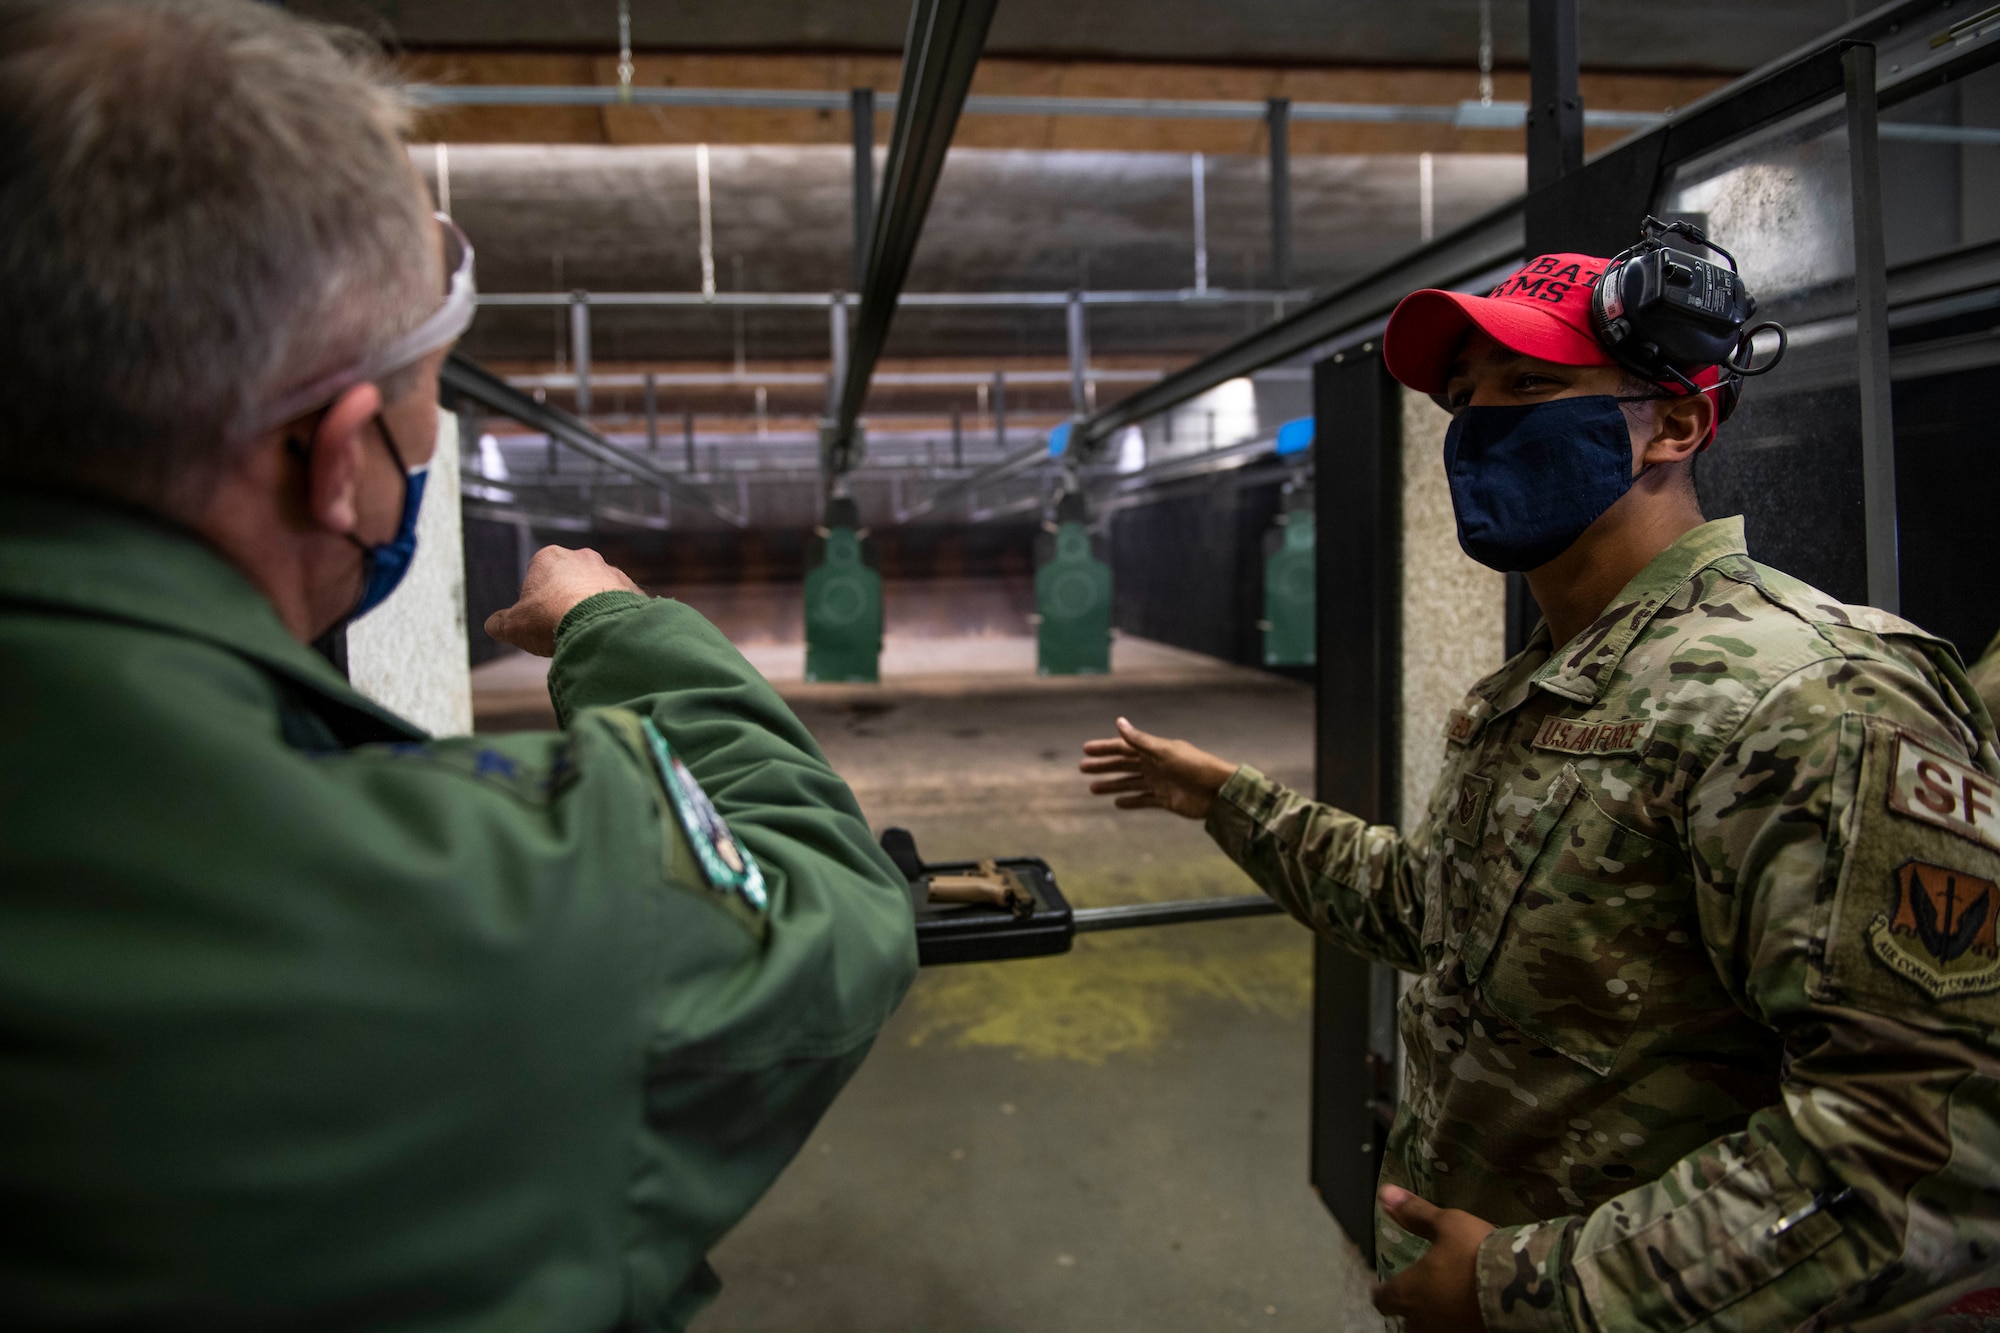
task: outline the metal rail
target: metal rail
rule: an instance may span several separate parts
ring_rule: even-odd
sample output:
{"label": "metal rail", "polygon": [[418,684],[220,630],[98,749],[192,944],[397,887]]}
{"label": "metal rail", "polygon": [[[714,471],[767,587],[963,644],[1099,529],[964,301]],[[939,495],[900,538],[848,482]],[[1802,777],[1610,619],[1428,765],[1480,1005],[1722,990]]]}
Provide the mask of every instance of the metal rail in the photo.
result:
{"label": "metal rail", "polygon": [[704,490],[694,486],[640,454],[613,442],[580,418],[528,396],[460,352],[452,352],[439,375],[442,385],[495,412],[548,435],[551,440],[604,464],[629,477],[667,492],[673,499],[699,507],[734,527],[747,527],[747,517]]}
{"label": "metal rail", "polygon": [[1282,914],[1284,909],[1271,898],[1259,894],[1077,909],[1073,911],[1074,931],[1079,934],[1162,925],[1192,923],[1234,918]]}
{"label": "metal rail", "polygon": [[858,418],[895,313],[913,256],[998,0],[915,0],[903,60],[901,90],[895,104],[895,119],[853,335],[849,344],[846,371],[824,451],[830,475],[850,468],[858,453],[855,437]]}
{"label": "metal rail", "polygon": [[[852,94],[847,91],[582,85],[418,85],[407,89],[413,100],[425,107],[638,106],[818,111],[849,110]],[[1106,98],[1008,95],[977,95],[964,98],[964,115],[1070,116],[1149,119],[1264,120],[1269,114],[1269,101],[1218,99]],[[1523,127],[1527,114],[1526,103],[1468,101],[1452,104],[1291,103],[1290,118],[1296,122],[1445,125],[1463,129],[1509,130]],[[1586,112],[1585,124],[1600,129],[1644,129],[1660,123],[1662,114],[1639,111],[1601,110]],[[892,112],[902,104],[898,93],[877,92],[874,99],[875,109]]]}
{"label": "metal rail", "polygon": [[[1214,305],[1267,304],[1311,299],[1311,290],[1187,289],[1083,291],[1079,292],[901,293],[895,298],[898,307],[927,308],[999,308],[1066,307],[1075,300],[1091,306],[1210,304]],[[568,307],[580,302],[586,306],[626,307],[828,308],[853,298],[834,292],[711,293],[697,292],[611,292],[567,291],[559,292],[482,293],[476,298],[482,307]]]}

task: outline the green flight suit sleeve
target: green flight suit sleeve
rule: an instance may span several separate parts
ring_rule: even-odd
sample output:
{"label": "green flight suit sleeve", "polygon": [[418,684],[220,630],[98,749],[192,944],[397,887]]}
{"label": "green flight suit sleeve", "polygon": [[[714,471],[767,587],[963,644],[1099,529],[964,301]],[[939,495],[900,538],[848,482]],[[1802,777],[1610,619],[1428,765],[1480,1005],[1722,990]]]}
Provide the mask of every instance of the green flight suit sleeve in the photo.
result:
{"label": "green flight suit sleeve", "polygon": [[[2000,963],[1992,926],[2000,901],[2000,854],[1977,822],[1937,814],[1948,806],[2000,804],[2000,778],[1972,704],[1953,710],[1955,664],[1926,680],[1904,663],[1833,658],[1797,672],[1764,696],[1692,789],[1686,809],[1705,945],[1734,1000],[1783,1037],[1782,1100],[1677,1162],[1665,1175],[1613,1199],[1590,1214],[1495,1230],[1481,1246],[1477,1277],[1489,1330],[1757,1330],[1802,1327],[1901,1330],[1962,1292],[1990,1284],[2000,1245],[2000,1087]],[[1899,789],[1935,805],[1928,819],[1902,812]],[[1915,785],[1921,762],[1930,762],[1935,786]]]}
{"label": "green flight suit sleeve", "polygon": [[1244,765],[1220,789],[1206,822],[1207,831],[1227,855],[1295,918],[1342,947],[1407,971],[1422,970],[1423,908],[1421,838],[1406,840],[1394,827],[1369,824],[1350,813],[1310,800]]}

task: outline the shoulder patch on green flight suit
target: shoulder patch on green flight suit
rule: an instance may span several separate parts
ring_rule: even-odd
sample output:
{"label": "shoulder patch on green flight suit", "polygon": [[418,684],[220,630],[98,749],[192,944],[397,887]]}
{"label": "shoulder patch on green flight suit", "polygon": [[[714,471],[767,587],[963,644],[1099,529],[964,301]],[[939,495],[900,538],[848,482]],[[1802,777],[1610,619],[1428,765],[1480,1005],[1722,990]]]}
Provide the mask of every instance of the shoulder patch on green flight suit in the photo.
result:
{"label": "shoulder patch on green flight suit", "polygon": [[1899,1008],[1933,1004],[1941,1016],[1990,1028],[2000,1026],[2000,813],[2000,781],[1948,752],[1946,745],[1873,719],[1850,716],[1843,726],[1837,797],[1848,805],[1835,816],[1843,854],[1824,956],[1823,981],[1838,992]]}
{"label": "shoulder patch on green flight suit", "polygon": [[768,888],[751,853],[734,835],[653,721],[623,707],[592,709],[588,715],[606,724],[648,776],[659,815],[663,858],[662,875],[669,883],[693,887],[698,883],[711,891],[709,897],[761,941],[768,931]]}
{"label": "shoulder patch on green flight suit", "polygon": [[769,898],[761,872],[749,849],[738,842],[701,787],[650,718],[644,718],[641,724],[653,761],[711,889],[737,898],[760,916],[766,912]]}

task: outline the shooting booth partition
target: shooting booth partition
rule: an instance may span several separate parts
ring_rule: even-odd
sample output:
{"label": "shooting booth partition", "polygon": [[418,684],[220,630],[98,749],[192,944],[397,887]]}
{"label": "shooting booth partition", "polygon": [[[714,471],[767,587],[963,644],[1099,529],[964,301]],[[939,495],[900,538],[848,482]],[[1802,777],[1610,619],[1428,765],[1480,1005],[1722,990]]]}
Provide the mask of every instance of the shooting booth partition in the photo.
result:
{"label": "shooting booth partition", "polygon": [[[1973,23],[1931,0],[1879,8],[1812,49],[1762,70],[1503,207],[1320,302],[1351,317],[1308,348],[1270,343],[1276,353],[1314,357],[1318,549],[1317,796],[1370,819],[1412,830],[1445,742],[1431,722],[1438,688],[1412,669],[1462,646],[1442,637],[1429,603],[1483,599],[1490,658],[1455,682],[1460,693],[1523,644],[1536,619],[1531,602],[1495,582],[1428,595],[1440,546],[1454,543],[1448,512],[1420,498],[1419,466],[1437,472],[1442,415],[1388,380],[1377,341],[1393,290],[1432,286],[1481,291],[1527,256],[1556,250],[1612,255],[1633,243],[1647,214],[1688,216],[1738,257],[1762,318],[1787,325],[1791,347],[1777,371],[1748,381],[1742,405],[1695,471],[1707,515],[1743,514],[1752,556],[1848,601],[1896,611],[1952,641],[1970,662],[2000,628],[2000,587],[1983,556],[2000,474],[1987,423],[2000,388],[2000,22]],[[1365,1255],[1373,1256],[1372,1193],[1399,1082],[1395,974],[1321,942],[1315,966],[1312,1185]]]}

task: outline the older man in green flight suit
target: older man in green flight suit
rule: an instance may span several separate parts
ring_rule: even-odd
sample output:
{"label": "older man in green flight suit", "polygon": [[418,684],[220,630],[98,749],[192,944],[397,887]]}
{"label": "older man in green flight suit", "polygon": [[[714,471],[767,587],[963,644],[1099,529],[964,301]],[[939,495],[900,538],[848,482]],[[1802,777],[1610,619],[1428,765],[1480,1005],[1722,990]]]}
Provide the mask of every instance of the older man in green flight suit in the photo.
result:
{"label": "older man in green flight suit", "polygon": [[678,1329],[717,1289],[704,1253],[772,1183],[855,1067],[914,975],[907,889],[810,736],[730,644],[687,606],[648,597],[592,553],[544,549],[494,634],[546,656],[562,732],[438,741],[354,692],[306,643],[382,599],[407,565],[436,426],[438,365],[472,311],[470,247],[430,213],[402,142],[403,105],[351,43],[264,6],[230,0],[0,5],[0,360],[0,1080],[0,1325],[27,1329]]}
{"label": "older man in green flight suit", "polygon": [[1408,835],[1311,801],[1249,769],[1131,727],[1085,747],[1094,790],[1195,818],[1289,912],[1331,940],[1415,975],[1400,1009],[1406,1076],[1382,1171],[1377,1304],[1413,1332],[1904,1329],[1965,1293],[1993,1285],[2000,1233],[2000,754],[1954,650],[1903,620],[1836,600],[1749,558],[1740,519],[1703,520],[1689,468],[1715,427],[1714,371],[1682,365],[1700,392],[1638,380],[1598,343],[1586,305],[1605,260],[1540,256],[1490,297],[1420,292],[1400,306],[1385,335],[1387,367],[1408,386],[1439,395],[1455,416],[1446,450],[1461,544],[1476,560],[1525,574],[1547,620],[1523,651],[1469,691],[1439,739],[1445,766],[1428,806]]}

